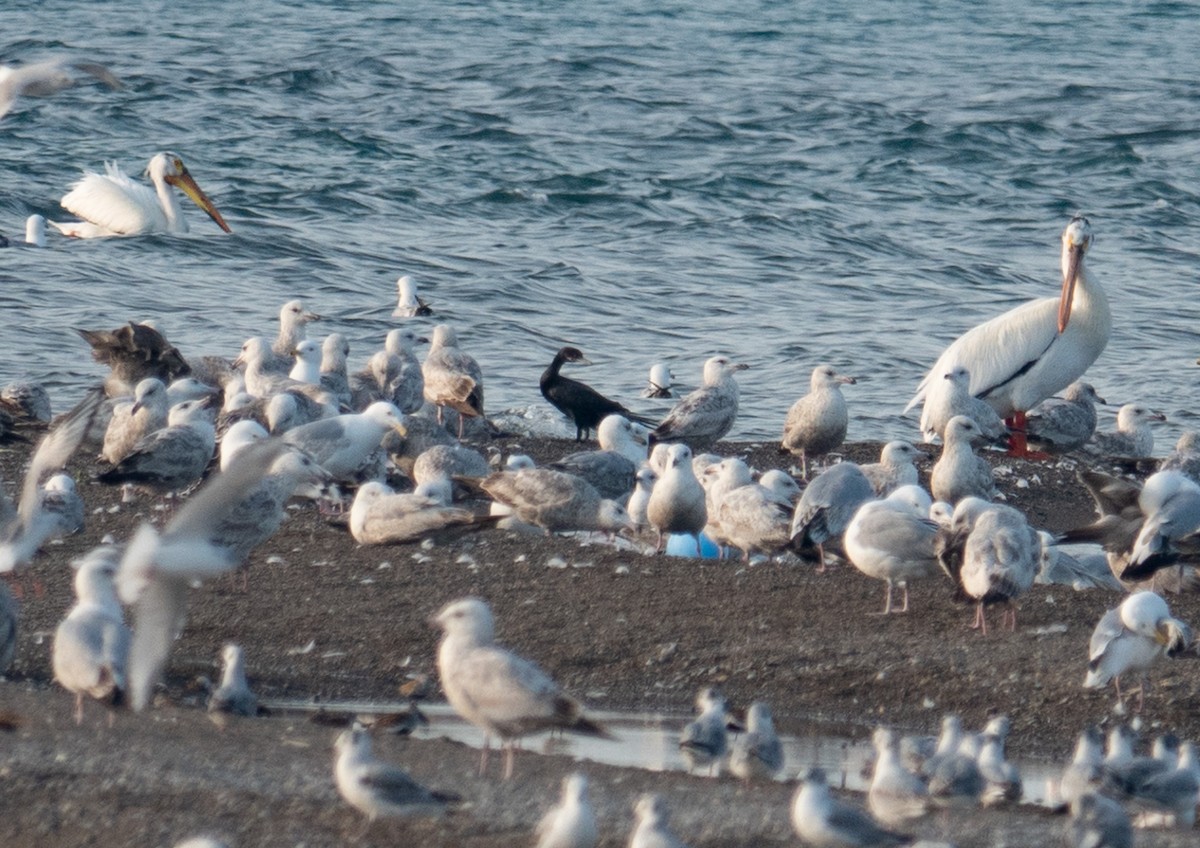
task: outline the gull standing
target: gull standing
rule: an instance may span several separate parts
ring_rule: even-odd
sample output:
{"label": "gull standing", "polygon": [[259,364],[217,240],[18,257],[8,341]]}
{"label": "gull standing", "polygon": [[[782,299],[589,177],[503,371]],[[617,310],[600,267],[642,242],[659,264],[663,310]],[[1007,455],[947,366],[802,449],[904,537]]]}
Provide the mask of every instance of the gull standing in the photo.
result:
{"label": "gull standing", "polygon": [[238,421],[231,425],[220,442],[218,467],[222,471],[227,470],[236,456],[255,443],[265,440],[269,437],[267,430],[258,422],[251,419]]}
{"label": "gull standing", "polygon": [[735,737],[731,746],[729,764],[730,773],[748,782],[754,778],[772,780],[784,768],[784,751],[782,743],[774,728],[771,713],[767,704],[756,700],[747,711],[747,731]]}
{"label": "gull standing", "polygon": [[538,837],[536,848],[595,848],[599,838],[595,815],[586,795],[588,783],[586,776],[577,772],[565,777],[562,784],[562,795],[560,804],[546,813],[537,826],[536,833]]}
{"label": "gull standing", "polygon": [[1054,454],[1065,453],[1082,447],[1094,434],[1097,423],[1096,404],[1106,404],[1105,400],[1099,397],[1091,383],[1076,381],[1066,388],[1062,398],[1048,398],[1036,407],[1027,417],[1026,429],[1029,444],[1040,450]]}
{"label": "gull standing", "polygon": [[1002,505],[994,505],[986,508],[975,520],[967,537],[959,572],[950,574],[967,596],[976,602],[976,616],[972,627],[987,633],[985,606],[1002,602],[1006,607],[1004,620],[1009,621],[1009,630],[1015,630],[1016,612],[1016,599],[1032,586],[1040,561],[1041,543],[1037,534],[1018,510]]}
{"label": "gull standing", "polygon": [[422,367],[425,400],[437,407],[437,419],[439,424],[443,423],[444,408],[448,406],[459,413],[458,438],[463,438],[465,417],[484,417],[484,391],[482,370],[475,359],[459,349],[457,336],[453,328],[443,323],[434,327],[430,350]]}
{"label": "gull standing", "polygon": [[74,583],[77,602],[56,630],[52,650],[52,664],[55,680],[75,695],[75,724],[82,724],[84,696],[88,696],[111,707],[120,706],[127,684],[127,663],[131,634],[124,622],[114,583],[119,553],[117,548],[101,546],[74,564],[76,568]]}
{"label": "gull standing", "polygon": [[647,511],[649,499],[658,479],[658,474],[648,466],[642,468],[637,472],[635,490],[630,496],[627,505],[627,513],[634,527],[635,532],[640,532],[649,526]]}
{"label": "gull standing", "polygon": [[[662,552],[668,534],[681,533],[696,536],[704,529],[707,519],[705,491],[696,477],[692,467],[692,450],[685,444],[672,444],[668,450],[667,467],[654,487],[647,505],[647,517],[650,524],[657,532],[657,551]],[[697,555],[699,555],[699,543],[697,539]]]}
{"label": "gull standing", "polygon": [[796,833],[806,842],[819,848],[868,848],[872,846],[886,848],[910,841],[907,837],[884,829],[866,812],[835,799],[830,792],[824,769],[812,768],[806,773],[801,786],[795,794],[791,809],[791,820]]}
{"label": "gull standing", "polygon": [[783,449],[801,456],[803,477],[808,480],[808,458],[822,456],[840,447],[845,438],[849,422],[847,406],[839,388],[843,384],[856,384],[856,378],[839,374],[832,366],[822,364],[816,367],[811,374],[809,393],[796,401],[790,409],[785,420],[781,445]]}
{"label": "gull standing", "polygon": [[637,470],[646,459],[646,439],[635,433],[632,423],[622,415],[612,414],[605,417],[598,425],[597,434],[600,450],[573,453],[551,464],[551,468],[574,474],[588,481],[605,497],[620,500],[626,499],[635,487]]}
{"label": "gull standing", "polygon": [[1106,293],[1087,275],[1083,259],[1094,238],[1087,218],[1075,216],[1063,231],[1061,257],[1062,281],[1060,297],[1040,299],[1023,304],[964,333],[944,351],[920,385],[905,412],[922,402],[936,402],[929,395],[946,390],[947,382],[938,378],[962,364],[971,374],[970,393],[987,402],[1000,416],[1012,419],[1015,453],[1025,453],[1025,414],[1043,400],[1079,379],[1105,348],[1111,332],[1112,319]]}
{"label": "gull standing", "polygon": [[493,615],[487,604],[474,597],[449,603],[432,620],[444,633],[438,650],[437,663],[443,690],[451,706],[461,717],[483,730],[485,737],[480,773],[485,772],[492,735],[498,736],[506,749],[505,779],[512,777],[516,741],[523,736],[543,730],[561,729],[610,739],[604,729],[585,715],[582,705],[564,692],[535,664],[495,644]]}
{"label": "gull standing", "polygon": [[693,450],[706,449],[724,437],[731,429],[738,413],[739,391],[734,375],[749,366],[734,362],[723,356],[715,356],[705,362],[703,373],[703,385],[682,399],[652,433],[651,442],[684,442]]}
{"label": "gull standing", "polygon": [[636,823],[627,848],[688,848],[672,831],[669,825],[669,812],[665,802],[660,795],[647,793],[641,796],[634,806]]}
{"label": "gull standing", "polygon": [[931,442],[936,438],[944,438],[944,430],[950,419],[958,415],[964,415],[975,422],[986,440],[995,441],[1006,435],[1007,430],[1001,417],[990,405],[971,394],[969,388],[971,376],[966,367],[959,365],[952,368],[943,375],[948,384],[942,391],[931,393],[923,407],[920,426],[923,437]]}
{"label": "gull standing", "polygon": [[1116,433],[1095,432],[1086,448],[1089,453],[1103,457],[1138,459],[1150,457],[1153,453],[1154,439],[1151,422],[1166,421],[1165,415],[1136,403],[1130,403],[1121,407],[1117,415],[1117,429]]}
{"label": "gull standing", "polygon": [[977,424],[966,416],[956,416],[949,421],[944,432],[945,443],[942,454],[932,470],[930,481],[932,494],[936,500],[954,504],[966,497],[973,496],[989,500],[993,499],[997,493],[990,464],[974,453],[973,443],[983,437]]}
{"label": "gull standing", "polygon": [[210,698],[207,709],[211,713],[221,712],[246,717],[252,717],[257,715],[258,706],[256,697],[249,687],[245,676],[243,652],[240,646],[230,643],[224,646],[221,653],[223,664],[222,681]]}
{"label": "gull standing", "polygon": [[448,803],[457,799],[447,794],[430,790],[414,780],[404,770],[380,760],[373,754],[370,738],[364,729],[357,727],[339,733],[335,743],[334,778],[339,794],[352,806],[367,816],[367,829],[378,817],[399,817],[416,815],[439,816],[443,814]]}
{"label": "gull standing", "polygon": [[711,777],[714,768],[719,770],[719,765],[727,750],[728,736],[726,728],[728,705],[723,695],[713,687],[704,687],[697,696],[696,705],[700,710],[700,715],[684,727],[679,743],[681,753],[689,769],[707,766]]}
{"label": "gull standing", "polygon": [[1099,621],[1091,637],[1087,675],[1083,684],[1085,688],[1101,688],[1114,681],[1119,703],[1124,703],[1119,678],[1131,672],[1140,673],[1142,681],[1138,689],[1138,712],[1143,705],[1146,673],[1153,664],[1164,655],[1174,655],[1188,648],[1193,643],[1193,632],[1187,624],[1172,617],[1165,601],[1154,592],[1140,591],[1129,596],[1116,608],[1108,611]]}
{"label": "gull standing", "polygon": [[[935,547],[939,527],[927,517],[928,509],[926,494],[916,486],[905,486],[896,490],[886,499],[864,503],[855,514],[844,534],[843,544],[847,557],[856,568],[869,577],[885,580],[887,587],[883,614],[908,611],[908,582],[913,579],[927,578],[938,573],[939,567]],[[892,604],[893,590],[896,583],[903,587],[903,605],[895,611]],[[916,509],[913,502],[913,496],[917,496]]]}
{"label": "gull standing", "polygon": [[806,488],[795,508],[791,528],[792,544],[802,553],[816,548],[819,561],[818,573],[826,570],[826,545],[840,545],[845,530],[861,505],[873,497],[871,484],[856,464],[843,461],[821,473]]}
{"label": "gull standing", "polygon": [[788,546],[791,540],[791,518],[795,503],[800,495],[800,489],[792,477],[778,468],[762,474],[759,482],[738,487],[720,497],[715,513],[709,520],[718,524],[717,535],[725,542],[741,549],[744,562],[749,562],[751,551],[760,550],[770,555]]}

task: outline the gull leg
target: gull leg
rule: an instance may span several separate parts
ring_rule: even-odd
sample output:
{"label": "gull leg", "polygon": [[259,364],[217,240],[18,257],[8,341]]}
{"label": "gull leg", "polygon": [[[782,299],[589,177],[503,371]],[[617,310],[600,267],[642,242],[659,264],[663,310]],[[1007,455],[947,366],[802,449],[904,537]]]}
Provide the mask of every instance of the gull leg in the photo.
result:
{"label": "gull leg", "polygon": [[479,773],[481,777],[485,775],[490,751],[490,734],[485,734],[481,757]]}
{"label": "gull leg", "polygon": [[817,548],[819,555],[819,566],[816,570],[816,573],[824,573],[826,570],[826,565],[825,554],[823,544],[818,544]]}
{"label": "gull leg", "polygon": [[83,700],[84,697],[82,693],[76,693],[74,716],[77,726],[82,726],[84,705]]}
{"label": "gull leg", "polygon": [[885,604],[883,610],[878,613],[871,613],[871,615],[887,615],[891,613],[892,608],[893,585],[892,580],[888,579],[884,582],[886,583]]}
{"label": "gull leg", "polygon": [[900,612],[907,612],[909,607],[909,591],[907,582],[902,583],[903,597],[903,604],[899,611]]}
{"label": "gull leg", "polygon": [[515,744],[510,741],[506,746],[506,755],[504,775],[504,780],[509,780],[512,778],[515,758]]}

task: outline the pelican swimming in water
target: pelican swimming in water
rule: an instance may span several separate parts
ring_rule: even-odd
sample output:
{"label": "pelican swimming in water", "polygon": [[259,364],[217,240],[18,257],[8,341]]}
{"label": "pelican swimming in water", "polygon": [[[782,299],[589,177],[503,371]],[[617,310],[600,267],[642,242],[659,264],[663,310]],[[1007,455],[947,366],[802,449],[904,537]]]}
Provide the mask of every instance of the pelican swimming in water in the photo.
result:
{"label": "pelican swimming in water", "polygon": [[232,231],[206,194],[200,189],[177,154],[166,152],[157,154],[150,160],[146,171],[153,185],[153,189],[134,181],[113,162],[106,163],[106,175],[87,172],[60,201],[66,210],[84,220],[80,222],[50,222],[64,234],[71,237],[90,238],[136,235],[161,232],[188,233],[188,226],[173,188],[178,188],[203,210],[226,232]]}
{"label": "pelican swimming in water", "polygon": [[1104,350],[1111,332],[1112,318],[1105,291],[1086,275],[1083,258],[1094,238],[1087,218],[1075,216],[1062,233],[1062,286],[1059,298],[1043,298],[1023,304],[966,332],[946,349],[920,385],[906,412],[922,402],[931,403],[936,392],[947,391],[948,382],[936,378],[961,365],[969,370],[971,394],[992,406],[1003,417],[1009,419],[1014,433],[1012,452],[1019,455],[1027,454],[1024,428],[1026,412],[1079,378]]}

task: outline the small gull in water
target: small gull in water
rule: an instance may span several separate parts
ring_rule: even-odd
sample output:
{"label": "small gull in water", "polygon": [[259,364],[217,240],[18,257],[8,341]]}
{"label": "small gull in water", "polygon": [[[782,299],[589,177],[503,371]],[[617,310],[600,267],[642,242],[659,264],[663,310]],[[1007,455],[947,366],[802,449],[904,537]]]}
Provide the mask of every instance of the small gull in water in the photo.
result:
{"label": "small gull in water", "polygon": [[585,715],[582,705],[560,689],[548,675],[533,663],[495,644],[493,615],[487,604],[474,597],[449,603],[432,619],[444,632],[438,651],[437,664],[443,690],[452,708],[463,718],[483,730],[485,737],[480,773],[485,772],[491,736],[499,736],[506,749],[505,778],[512,776],[516,741],[523,736],[544,730],[559,729],[608,738],[607,731]]}
{"label": "small gull in water", "polygon": [[370,737],[365,729],[354,727],[340,733],[335,742],[334,780],[339,793],[344,800],[367,817],[367,828],[379,817],[441,816],[450,802],[457,800],[455,796],[427,789],[400,768],[380,760],[373,754]]}
{"label": "small gull in water", "polygon": [[971,376],[966,367],[958,365],[948,370],[943,376],[947,384],[941,391],[931,394],[923,406],[920,427],[922,434],[926,441],[932,442],[935,438],[944,439],[944,431],[951,418],[962,414],[975,422],[985,440],[995,442],[1006,436],[1008,432],[1002,419],[990,405],[971,394],[969,388]]}
{"label": "small gull in water", "polygon": [[772,780],[784,769],[784,751],[782,743],[775,731],[770,710],[766,702],[756,701],[748,707],[746,732],[735,736],[730,748],[729,767],[731,773],[747,782],[755,779]]}
{"label": "small gull in water", "polygon": [[391,317],[405,318],[429,316],[433,314],[431,307],[419,296],[416,284],[409,275],[402,275],[397,280],[397,303]]}
{"label": "small gull in water", "polygon": [[874,731],[873,739],[876,755],[874,771],[867,795],[868,809],[880,822],[889,827],[902,827],[926,814],[929,808],[929,796],[924,780],[907,770],[901,761],[899,751],[899,740],[895,732],[889,728],[879,727]]}
{"label": "small gull in water", "polygon": [[803,478],[808,479],[808,458],[817,458],[837,449],[844,442],[849,422],[848,411],[839,386],[846,384],[856,384],[856,378],[839,374],[832,366],[821,364],[811,372],[809,393],[798,399],[789,410],[784,424],[781,445],[782,449],[801,456]]}
{"label": "small gull in water", "polygon": [[925,459],[929,456],[908,442],[896,440],[889,442],[882,448],[879,462],[860,465],[860,469],[870,482],[877,497],[885,497],[895,489],[907,485],[915,485],[919,483],[919,474],[914,462],[918,459]]}
{"label": "small gull in water", "polygon": [[[908,611],[908,581],[935,576],[939,570],[935,547],[939,527],[927,517],[929,506],[928,495],[917,486],[904,486],[896,490],[884,500],[866,502],[857,511],[845,531],[843,545],[848,559],[860,571],[870,577],[885,580],[887,585],[883,614]],[[904,599],[901,607],[896,611],[891,603],[895,584],[903,586]]]}
{"label": "small gull in water", "polygon": [[732,428],[737,416],[739,401],[739,389],[734,375],[739,371],[747,369],[747,365],[733,362],[725,356],[715,356],[705,362],[703,372],[703,385],[679,401],[653,432],[651,440],[661,442],[685,442],[693,451],[707,449],[726,435]]}
{"label": "small gull in water", "polygon": [[669,812],[665,802],[660,795],[647,793],[639,798],[634,807],[636,822],[627,848],[688,848],[671,830],[669,824]]}
{"label": "small gull in water", "polygon": [[704,529],[707,519],[704,490],[692,469],[692,451],[686,444],[672,444],[668,450],[667,466],[654,487],[647,504],[647,520],[657,533],[657,551],[662,552],[668,534],[679,533],[695,536]]}
{"label": "small gull in water", "polygon": [[657,363],[650,368],[647,386],[642,391],[642,397],[661,399],[673,397],[672,386],[674,375],[665,363]]}
{"label": "small gull in water", "polygon": [[114,467],[99,474],[97,480],[107,484],[132,484],[148,488],[163,494],[181,491],[199,481],[213,456],[216,442],[216,435],[211,412],[204,401],[186,401],[172,408],[168,416],[168,426],[149,434],[137,442],[132,451]]}
{"label": "small gull in water", "polygon": [[1029,444],[1038,450],[1053,454],[1065,453],[1082,447],[1095,433],[1097,422],[1096,404],[1106,404],[1089,382],[1077,381],[1066,388],[1063,398],[1048,398],[1032,410],[1027,418],[1026,431]]}
{"label": "small gull in water", "polygon": [[1108,458],[1118,458],[1139,459],[1153,456],[1154,440],[1151,422],[1166,421],[1165,415],[1136,403],[1130,403],[1121,407],[1117,414],[1117,431],[1112,433],[1096,432],[1084,449],[1092,455]]}
{"label": "small gull in water", "polygon": [[257,716],[258,707],[257,698],[249,687],[245,675],[243,651],[239,645],[228,643],[222,649],[221,655],[223,664],[222,679],[219,686],[209,699],[207,710],[211,713],[226,713],[246,717]]}
{"label": "small gull in water", "polygon": [[1103,688],[1113,680],[1120,704],[1124,700],[1119,678],[1131,673],[1140,674],[1142,681],[1138,689],[1138,711],[1143,704],[1147,670],[1161,657],[1176,654],[1188,648],[1193,642],[1193,632],[1187,624],[1172,617],[1165,601],[1154,592],[1142,591],[1128,596],[1118,607],[1108,611],[1099,621],[1091,637],[1087,675],[1083,684],[1085,688]]}
{"label": "small gull in water", "polygon": [[26,221],[25,238],[25,243],[35,247],[45,247],[46,220],[45,217],[39,214],[29,215]]}
{"label": "small gull in water", "polygon": [[628,420],[651,425],[652,421],[629,411],[623,405],[604,396],[591,387],[579,381],[563,376],[560,372],[564,364],[571,363],[586,365],[592,364],[578,348],[568,346],[560,349],[540,377],[539,385],[542,396],[572,422],[576,429],[576,441],[582,441],[609,416],[618,415]]}
{"label": "small gull in water", "polygon": [[466,417],[484,417],[484,392],[482,371],[476,360],[458,347],[457,335],[452,327],[441,323],[434,328],[430,350],[422,367],[425,400],[437,407],[437,419],[439,424],[443,422],[445,407],[450,407],[459,413],[458,437],[463,438],[464,421]]}
{"label": "small gull in water", "polygon": [[707,767],[711,777],[714,769],[718,769],[728,747],[727,720],[728,705],[724,696],[714,687],[704,687],[697,696],[695,703],[701,714],[684,727],[679,742],[679,749],[690,771],[700,767]]}
{"label": "small gull in water", "polygon": [[806,488],[794,510],[791,528],[792,545],[803,554],[816,548],[819,563],[818,572],[826,570],[826,546],[840,546],[844,532],[862,503],[873,498],[873,491],[869,481],[856,464],[843,461],[819,474]]}
{"label": "small gull in water", "polygon": [[599,530],[611,532],[632,528],[632,523],[623,506],[615,501],[603,498],[592,485],[574,475],[546,468],[533,468],[510,472],[498,472],[483,479],[479,485],[489,496],[509,506],[521,521],[538,526],[548,533],[578,530]]}
{"label": "small gull in water", "polygon": [[795,832],[806,842],[819,848],[884,848],[909,842],[909,838],[885,829],[863,810],[834,798],[830,791],[824,770],[812,767],[805,775],[802,784],[795,794],[791,809],[791,819]]}
{"label": "small gull in water", "polygon": [[965,497],[974,496],[989,500],[994,499],[997,493],[990,464],[974,453],[973,444],[981,438],[980,430],[974,421],[964,416],[957,416],[949,421],[944,432],[945,443],[942,454],[932,470],[930,481],[931,492],[936,500],[956,504]]}
{"label": "small gull in water", "polygon": [[563,778],[562,795],[559,805],[547,812],[536,827],[537,839],[536,848],[594,848],[598,843],[599,836],[594,811],[586,796],[588,783],[586,776],[577,772]]}
{"label": "small gull in water", "polygon": [[56,681],[75,696],[75,721],[82,724],[84,697],[90,697],[112,707],[120,706],[127,684],[127,663],[131,634],[125,624],[114,584],[119,552],[115,547],[104,546],[94,549],[74,564],[76,568],[74,583],[77,602],[55,631],[51,655],[53,672]]}

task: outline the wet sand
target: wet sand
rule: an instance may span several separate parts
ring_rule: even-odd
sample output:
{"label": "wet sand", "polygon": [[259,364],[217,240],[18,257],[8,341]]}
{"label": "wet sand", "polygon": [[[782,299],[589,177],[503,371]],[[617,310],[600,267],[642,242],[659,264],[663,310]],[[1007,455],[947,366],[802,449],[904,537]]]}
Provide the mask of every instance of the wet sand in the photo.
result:
{"label": "wet sand", "polygon": [[[1016,633],[969,631],[972,610],[955,602],[945,580],[913,584],[911,612],[882,618],[883,585],[840,563],[823,575],[804,565],[757,565],[641,555],[569,539],[488,531],[446,545],[358,548],[345,530],[307,508],[295,511],[280,533],[252,555],[248,591],[219,579],[193,591],[188,628],[175,646],[161,703],[142,716],[121,712],[110,730],[101,708],[91,703],[83,728],[72,723],[72,697],[50,682],[49,647],[54,627],[71,604],[69,561],[110,533],[122,540],[145,517],[162,518],[147,502],[121,507],[118,492],[87,482],[90,463],[73,466],[90,512],[87,531],[48,548],[34,568],[45,594],[27,593],[16,660],[0,691],[0,709],[17,714],[19,727],[0,736],[0,845],[170,844],[200,830],[222,835],[235,845],[533,845],[533,827],[557,794],[558,779],[577,766],[589,773],[605,846],[626,844],[637,794],[652,790],[666,794],[678,834],[693,846],[797,844],[786,817],[792,787],[575,763],[568,754],[522,753],[512,782],[500,781],[498,760],[485,778],[477,777],[478,752],[455,742],[379,735],[376,750],[429,785],[461,793],[463,808],[441,820],[377,822],[362,837],[363,818],[338,800],[331,777],[333,728],[285,713],[215,726],[202,711],[197,679],[217,677],[216,653],[230,639],[245,646],[249,677],[261,699],[396,701],[407,674],[433,673],[437,635],[425,622],[444,602],[474,594],[493,604],[499,641],[538,662],[570,691],[598,709],[687,712],[698,687],[717,683],[738,708],[760,698],[769,702],[783,731],[823,722],[830,732],[863,739],[881,721],[909,731],[934,732],[944,712],[960,712],[969,726],[980,726],[992,710],[1012,717],[1011,755],[1065,763],[1078,731],[1088,723],[1112,724],[1114,694],[1082,690],[1088,639],[1099,616],[1121,599],[1116,593],[1036,586],[1023,598]],[[1089,520],[1092,508],[1068,461],[1033,465],[994,455],[1001,490],[1039,526],[1055,532]],[[1058,842],[1063,819],[1035,808],[928,819],[913,832],[964,846]],[[1200,665],[1190,656],[1161,664],[1142,716],[1148,734],[1168,727],[1184,738],[1200,738]],[[576,449],[572,442],[515,440],[499,445],[544,460]],[[787,465],[772,445],[728,445],[760,468]],[[0,450],[0,473],[12,492],[26,451]],[[1200,597],[1168,598],[1176,616],[1200,624]],[[1195,835],[1139,834],[1139,845],[1186,845]],[[874,460],[879,445],[855,445],[845,451],[851,460]]]}

